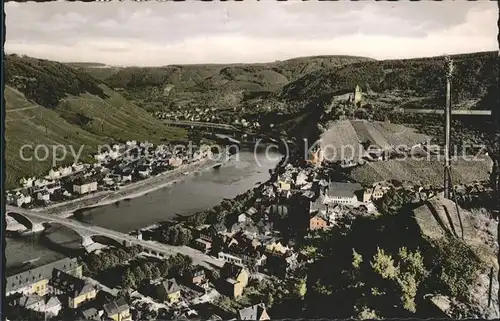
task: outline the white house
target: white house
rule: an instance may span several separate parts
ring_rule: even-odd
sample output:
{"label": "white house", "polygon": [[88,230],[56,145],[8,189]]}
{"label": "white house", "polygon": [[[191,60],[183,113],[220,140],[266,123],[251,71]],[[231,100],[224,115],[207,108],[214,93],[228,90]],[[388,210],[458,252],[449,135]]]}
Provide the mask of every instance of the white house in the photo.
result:
{"label": "white house", "polygon": [[53,181],[52,180],[40,179],[36,179],[33,185],[36,187],[40,188],[53,183]]}
{"label": "white house", "polygon": [[48,175],[44,177],[51,180],[56,179],[60,177],[61,175],[60,171],[58,169],[54,170],[56,169],[50,169]]}
{"label": "white house", "polygon": [[300,171],[297,175],[295,184],[298,186],[302,186],[307,184],[308,182],[308,175],[306,171]]}
{"label": "white house", "polygon": [[129,173],[125,173],[127,174],[122,174],[121,177],[121,182],[128,182],[132,181],[132,175]]}
{"label": "white house", "polygon": [[137,146],[137,141],[133,140],[129,140],[131,141],[127,141],[126,144],[128,147],[132,147]]}
{"label": "white house", "polygon": [[16,206],[20,207],[25,204],[29,204],[33,201],[32,200],[31,196],[26,193],[22,193],[18,191],[17,193],[12,196],[12,201]]}
{"label": "white house", "polygon": [[330,182],[325,188],[325,195],[324,204],[339,204],[352,206],[358,202],[358,198],[355,194],[356,191],[362,190],[362,186],[357,183],[350,183]]}
{"label": "white house", "polygon": [[36,178],[23,178],[20,180],[20,184],[24,187],[32,187]]}
{"label": "white house", "polygon": [[243,213],[241,214],[239,214],[238,217],[238,223],[243,223],[247,221],[247,216]]}
{"label": "white house", "polygon": [[222,252],[219,252],[218,255],[218,259],[230,263],[236,264],[240,264],[240,266],[243,262],[244,261],[240,258],[230,254]]}
{"label": "white house", "polygon": [[57,170],[60,172],[60,176],[67,176],[72,174],[73,172],[73,168],[71,166],[67,166],[65,167],[61,167]]}
{"label": "white house", "polygon": [[[116,158],[120,157],[120,153],[119,149],[115,149],[111,151],[110,151],[108,156],[112,159],[116,159]],[[116,144],[115,146],[117,146]]]}
{"label": "white house", "polygon": [[19,298],[17,302],[19,306],[23,307],[26,309],[39,312],[45,312],[45,303],[43,297],[42,297],[38,295],[26,295]]}
{"label": "white house", "polygon": [[48,190],[46,189],[42,189],[37,192],[37,200],[49,202],[47,201],[50,201],[50,194]]}
{"label": "white house", "polygon": [[76,163],[72,164],[72,167],[73,171],[78,172],[76,171],[80,171],[84,169],[84,165],[80,163]]}
{"label": "white house", "polygon": [[176,157],[172,157],[167,161],[169,161],[169,165],[174,166],[172,167],[177,167],[181,166],[183,161],[182,158]]}
{"label": "white house", "polygon": [[141,142],[139,145],[140,147],[145,148],[153,147],[155,145],[149,142],[145,141],[146,142]]}
{"label": "white house", "polygon": [[59,300],[56,296],[53,296],[49,298],[45,304],[45,312],[47,315],[48,316],[57,316],[62,308],[61,302]]}
{"label": "white house", "polygon": [[373,200],[377,200],[383,197],[385,193],[389,190],[389,187],[378,184],[368,188],[364,191],[363,198],[363,202],[367,203],[368,202]]}
{"label": "white house", "polygon": [[97,182],[93,181],[89,181],[91,182],[78,182],[74,183],[73,188],[73,192],[81,195],[96,191],[97,191]]}
{"label": "white house", "polygon": [[289,250],[290,252],[290,248],[281,244],[281,242],[271,242],[265,246],[265,251],[272,254],[278,254],[285,255]]}
{"label": "white house", "polygon": [[138,231],[134,231],[130,234],[135,237],[139,240],[140,240],[144,239],[142,237],[142,231],[140,230],[136,230]]}
{"label": "white house", "polygon": [[138,173],[142,178],[146,178],[150,176],[151,173],[149,169],[142,169],[144,170],[139,170]]}
{"label": "white house", "polygon": [[61,189],[61,185],[58,183],[52,183],[54,184],[50,184],[46,186],[45,185],[45,189],[49,192],[47,193],[52,194],[57,190]]}
{"label": "white house", "polygon": [[202,158],[211,158],[213,155],[212,151],[209,147],[205,147],[200,149],[200,153]]}
{"label": "white house", "polygon": [[94,160],[95,158],[98,162],[102,162],[106,160],[109,156],[109,152],[104,152],[94,155]]}

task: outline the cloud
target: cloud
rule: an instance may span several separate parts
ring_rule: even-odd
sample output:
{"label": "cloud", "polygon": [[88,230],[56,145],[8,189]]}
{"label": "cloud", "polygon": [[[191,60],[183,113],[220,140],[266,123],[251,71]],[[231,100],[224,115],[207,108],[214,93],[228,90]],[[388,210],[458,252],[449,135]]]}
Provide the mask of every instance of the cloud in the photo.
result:
{"label": "cloud", "polygon": [[445,53],[455,53],[497,50],[497,9],[494,2],[421,2],[417,3],[391,2],[275,2],[163,3],[159,2],[137,3],[123,2],[79,3],[75,2],[21,3],[6,3],[7,22],[6,51],[61,61],[95,61],[115,65],[158,65],[188,63],[206,63],[259,62],[281,60],[299,56],[333,54],[367,56],[380,59],[439,55]]}

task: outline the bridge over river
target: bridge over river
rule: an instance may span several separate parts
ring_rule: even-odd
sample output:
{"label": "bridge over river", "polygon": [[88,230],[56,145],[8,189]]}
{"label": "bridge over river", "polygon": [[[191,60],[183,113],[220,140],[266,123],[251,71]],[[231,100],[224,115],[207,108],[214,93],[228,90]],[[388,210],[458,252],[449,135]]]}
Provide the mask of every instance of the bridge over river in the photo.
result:
{"label": "bridge over river", "polygon": [[58,223],[67,227],[73,230],[82,236],[83,242],[87,239],[93,236],[103,236],[117,241],[127,246],[136,245],[141,247],[145,252],[162,257],[166,257],[180,253],[191,257],[194,264],[199,264],[211,269],[223,267],[223,262],[194,249],[186,246],[173,246],[151,241],[140,240],[130,235],[97,226],[85,224],[78,221],[67,218],[63,218],[44,213],[31,211],[11,206],[7,206],[6,213],[11,216],[24,217],[32,224],[40,224],[40,222],[51,223]]}
{"label": "bridge over river", "polygon": [[[218,131],[226,133],[230,133],[234,136],[240,135],[238,136],[246,135],[248,140],[254,142],[260,137],[271,141],[275,143],[280,142],[282,143],[285,142],[282,137],[278,134],[272,133],[259,133],[243,128],[239,128],[229,124],[225,124],[205,122],[189,121],[171,120],[167,120],[163,119],[162,121],[168,126],[181,127],[188,127],[195,128],[193,127],[203,128],[213,132]],[[287,139],[286,144],[293,143],[293,142]]]}

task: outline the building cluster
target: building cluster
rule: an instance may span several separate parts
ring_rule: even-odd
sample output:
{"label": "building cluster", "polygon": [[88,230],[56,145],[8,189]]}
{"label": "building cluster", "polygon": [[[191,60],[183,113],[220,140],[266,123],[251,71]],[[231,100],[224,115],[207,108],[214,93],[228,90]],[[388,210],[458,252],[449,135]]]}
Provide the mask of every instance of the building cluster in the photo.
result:
{"label": "building cluster", "polygon": [[[203,225],[192,231],[196,237],[192,246],[205,253],[209,253],[226,263],[235,264],[244,267],[252,272],[272,271],[277,274],[284,275],[293,271],[298,265],[297,256],[293,249],[283,244],[280,236],[280,232],[274,229],[273,216],[278,215],[277,210],[288,211],[285,207],[269,206],[263,211],[257,210],[256,207],[251,207],[237,214],[226,217],[226,222],[212,225]],[[259,208],[260,199],[255,204]]]}
{"label": "building cluster", "polygon": [[[332,181],[329,177],[325,169],[317,166],[299,167],[288,164],[283,171],[278,174],[273,191],[267,191],[266,194],[289,199],[294,195],[299,195],[309,203],[308,211],[309,215],[307,223],[301,224],[309,230],[328,229],[336,225],[339,220],[348,215],[359,215],[376,213],[376,209],[373,202],[381,198],[390,189],[392,185],[384,182],[380,182],[373,185],[364,187],[358,183],[353,183],[341,181]],[[302,217],[300,220],[304,221]]]}
{"label": "building cluster", "polygon": [[[142,294],[126,299],[118,294],[114,295],[97,283],[88,281],[82,274],[82,265],[74,258],[65,258],[40,266],[26,267],[20,272],[9,275],[6,280],[6,301],[9,306],[20,308],[26,311],[37,312],[46,319],[61,316],[73,315],[85,320],[101,321],[105,320],[124,321],[131,321],[133,309],[138,309]],[[215,277],[202,267],[195,266],[179,277],[160,280],[151,280],[148,295],[156,304],[165,307],[171,319],[200,319],[199,315],[206,315],[201,319],[222,320],[221,316],[214,314],[207,315],[207,305],[211,305],[209,294],[226,295],[236,299],[240,298],[249,281],[250,273],[247,268],[237,264],[225,263],[219,272],[219,276]],[[266,308],[263,304],[246,306],[234,315],[228,314],[223,315],[224,319],[239,320],[270,320]]]}
{"label": "building cluster", "polygon": [[37,312],[44,315],[47,319],[58,315],[63,311],[70,311],[88,320],[88,311],[95,311],[100,320],[126,321],[131,319],[129,306],[124,302],[123,298],[111,298],[104,302],[97,299],[100,289],[83,278],[82,265],[74,258],[66,258],[47,264],[26,269],[21,272],[9,275],[6,279],[6,299],[9,305]]}
{"label": "building cluster", "polygon": [[[224,115],[219,109],[213,108],[194,108],[194,111],[185,110],[181,110],[165,112],[155,112],[154,114],[157,118],[162,119],[167,119],[173,121],[205,122],[210,123],[225,123],[233,125],[239,127],[256,130],[260,128],[260,123],[247,120],[243,118],[238,118],[234,119],[234,114],[230,113],[231,117],[224,117]],[[239,110],[240,112],[243,110]]]}
{"label": "building cluster", "polygon": [[[236,315],[232,315],[226,311],[221,311],[223,315],[208,313],[212,309],[207,309],[208,305],[214,307],[212,299],[221,294],[238,300],[243,294],[245,287],[247,287],[250,277],[250,272],[242,265],[230,263],[225,263],[216,276],[199,266],[195,266],[181,276],[164,280],[151,280],[149,295],[157,302],[161,304],[167,309],[169,317],[176,320],[185,319],[204,319],[217,320],[228,319],[233,320],[240,319],[241,313],[245,316],[244,320],[268,320],[269,316],[264,305],[250,306],[243,309]],[[247,310],[257,309],[257,315],[265,319],[254,319],[255,313]]]}
{"label": "building cluster", "polygon": [[156,145],[146,142],[127,141],[126,143],[113,145],[107,150],[94,155],[95,162],[88,164],[76,163],[70,166],[62,166],[58,168],[52,168],[44,178],[22,178],[20,182],[21,188],[7,192],[6,197],[9,204],[20,207],[43,206],[53,203],[75,199],[87,195],[98,192],[117,190],[123,186],[132,182],[140,181],[186,164],[204,159],[210,156],[211,151],[198,149],[193,151],[186,147],[160,144]]}
{"label": "building cluster", "polygon": [[220,111],[216,108],[204,108],[198,107],[191,110],[183,109],[174,111],[162,112],[155,112],[154,115],[161,119],[165,119],[181,121],[209,122],[217,123],[221,121],[220,115]]}

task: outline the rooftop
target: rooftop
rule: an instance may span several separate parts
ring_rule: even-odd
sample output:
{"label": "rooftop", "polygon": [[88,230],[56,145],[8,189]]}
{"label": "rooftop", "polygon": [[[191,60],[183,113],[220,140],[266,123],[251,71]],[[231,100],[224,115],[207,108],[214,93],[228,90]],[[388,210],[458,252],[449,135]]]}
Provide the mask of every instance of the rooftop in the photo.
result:
{"label": "rooftop", "polygon": [[162,285],[164,288],[167,294],[173,293],[181,290],[177,282],[174,278],[172,278],[163,282]]}
{"label": "rooftop", "polygon": [[124,298],[120,298],[116,300],[107,304],[104,304],[104,310],[108,316],[112,316],[125,311],[129,309],[129,305],[126,302]]}
{"label": "rooftop", "polygon": [[237,279],[240,273],[245,269],[243,266],[226,262],[221,269],[220,275],[226,278],[228,278]]}
{"label": "rooftop", "polygon": [[244,308],[238,311],[238,319],[241,320],[260,320],[262,316],[266,311],[265,305],[262,303],[248,307]]}
{"label": "rooftop", "polygon": [[358,183],[350,183],[334,182],[330,182],[326,188],[326,192],[329,196],[344,197],[350,197],[355,196],[355,192],[363,189],[361,185]]}
{"label": "rooftop", "polygon": [[40,301],[44,301],[42,297],[37,295],[29,295],[27,296],[22,296],[19,300],[19,305],[26,308],[35,304],[39,303]]}
{"label": "rooftop", "polygon": [[6,284],[6,293],[10,292],[15,291],[25,286],[33,283],[40,280],[46,279],[50,279],[55,268],[64,271],[68,271],[75,268],[79,265],[75,258],[65,258],[60,260],[44,265],[36,267],[32,269],[7,277]]}

